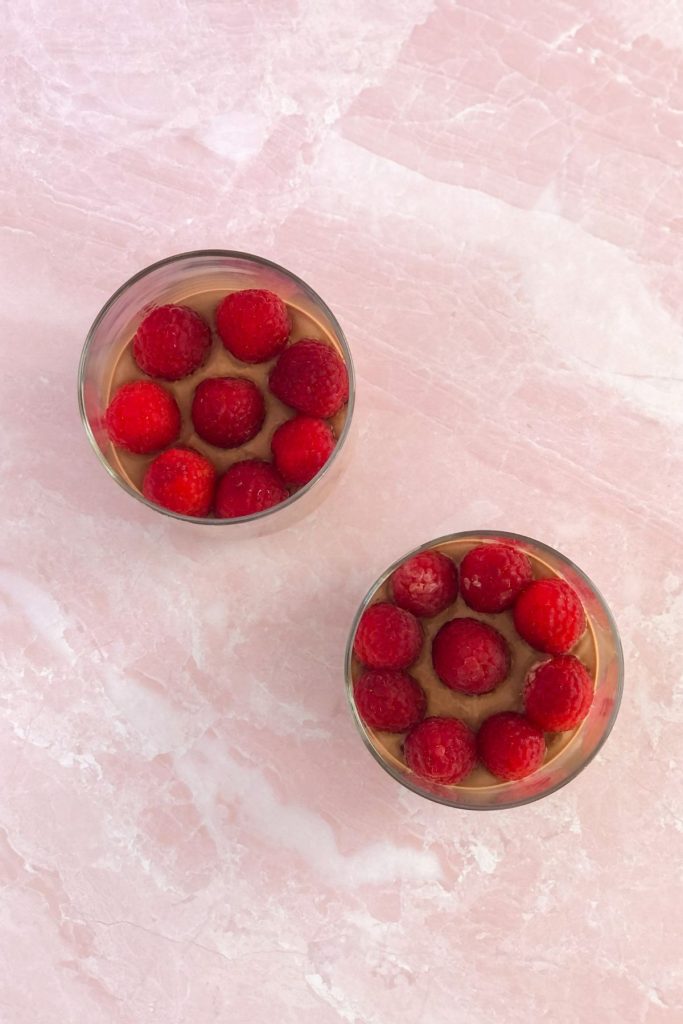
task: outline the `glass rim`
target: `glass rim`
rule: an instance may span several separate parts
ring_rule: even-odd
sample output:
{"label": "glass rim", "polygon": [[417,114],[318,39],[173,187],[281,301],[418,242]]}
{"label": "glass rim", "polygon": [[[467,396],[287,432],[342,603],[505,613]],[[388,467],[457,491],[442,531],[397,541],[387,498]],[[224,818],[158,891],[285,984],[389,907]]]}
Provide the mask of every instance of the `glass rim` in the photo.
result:
{"label": "glass rim", "polygon": [[[558,791],[575,779],[591,762],[603,747],[613,728],[620,708],[624,685],[624,662],[622,645],[615,619],[603,596],[590,578],[563,553],[540,541],[522,534],[506,531],[484,530],[467,530],[445,535],[429,541],[409,551],[391,564],[377,579],[366,593],[354,616],[346,646],[344,664],[346,697],[354,722],[363,742],[378,763],[392,778],[414,794],[453,809],[471,811],[487,811],[506,810],[531,804]],[[377,591],[397,568],[409,558],[445,543],[469,538],[474,539],[498,539],[525,542],[562,561],[588,586],[604,613],[614,643],[617,671],[615,700],[599,740],[584,760],[565,777],[541,792],[517,799],[489,804],[478,805],[458,802],[425,790],[392,766],[382,757],[370,739],[368,731],[359,716],[353,697],[352,663],[354,638],[361,617]],[[457,793],[457,784],[452,791]]]}
{"label": "glass rim", "polygon": [[[87,333],[78,364],[77,385],[78,404],[81,421],[91,446],[100,462],[114,481],[129,495],[148,508],[172,519],[197,525],[216,526],[232,526],[257,522],[290,508],[328,474],[347,440],[351,427],[355,402],[355,372],[351,351],[344,332],[332,310],[316,291],[301,278],[280,264],[258,255],[236,250],[212,249],[188,250],[166,257],[151,264],[137,272],[120,285],[99,310]],[[105,457],[96,439],[88,418],[85,406],[85,370],[89,354],[96,332],[105,316],[118,300],[136,283],[163,267],[201,257],[219,257],[242,260],[277,271],[298,285],[323,311],[329,319],[342,351],[349,379],[349,393],[345,422],[330,458],[313,478],[282,502],[265,510],[235,518],[195,517],[176,512],[153,503],[121,477]]]}

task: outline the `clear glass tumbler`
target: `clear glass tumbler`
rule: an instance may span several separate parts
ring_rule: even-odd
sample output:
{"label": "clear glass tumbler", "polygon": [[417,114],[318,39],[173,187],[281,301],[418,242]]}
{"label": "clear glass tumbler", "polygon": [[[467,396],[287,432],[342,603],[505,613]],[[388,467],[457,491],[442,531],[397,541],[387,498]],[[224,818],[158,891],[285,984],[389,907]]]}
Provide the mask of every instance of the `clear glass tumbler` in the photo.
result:
{"label": "clear glass tumbler", "polygon": [[[576,777],[596,755],[610,733],[618,713],[623,687],[623,656],[616,624],[602,597],[587,576],[561,553],[531,538],[505,532],[475,531],[449,535],[427,543],[403,556],[379,576],[360,605],[351,628],[345,655],[346,691],[351,711],[362,738],[372,755],[392,777],[413,792],[454,808],[481,810],[519,806],[553,793]],[[388,600],[388,580],[396,568],[413,555],[436,548],[458,563],[474,545],[501,543],[517,547],[528,554],[537,577],[554,576],[566,580],[579,594],[586,613],[587,629],[581,644],[587,649],[594,677],[594,699],[587,717],[569,734],[554,734],[545,762],[536,772],[519,781],[497,782],[480,768],[458,785],[431,784],[412,773],[402,758],[402,737],[371,730],[360,718],[354,700],[353,683],[363,669],[353,652],[354,639],[360,618],[367,607],[377,600]],[[487,715],[504,710],[521,710],[521,695],[526,662],[544,660],[550,656],[532,651],[515,633],[511,620],[500,625],[505,612],[497,615],[479,614],[466,607],[460,594],[455,605],[455,614],[464,613],[492,624],[518,646],[519,658],[514,657],[505,695],[460,696],[456,711],[450,708],[449,701],[455,706],[454,694],[439,682],[431,667],[431,640],[445,620],[454,616],[453,606],[433,619],[421,620],[426,637],[421,656],[411,671],[427,690],[427,715],[453,713],[475,729]]]}
{"label": "clear glass tumbler", "polygon": [[[250,535],[282,528],[295,522],[317,505],[338,475],[351,427],[355,394],[355,385],[352,358],[343,330],[327,305],[304,281],[277,264],[247,253],[219,250],[202,250],[175,255],[151,265],[128,280],[105,304],[89,330],[82,353],[78,374],[79,409],[86,433],[98,458],[111,477],[132,497],[156,512],[191,523],[229,528],[251,526]],[[327,463],[312,480],[279,505],[253,515],[234,519],[192,517],[175,513],[148,501],[127,475],[117,452],[107,436],[104,418],[113,387],[113,369],[140,322],[150,309],[162,304],[187,302],[199,293],[218,291],[227,292],[249,288],[267,289],[274,292],[291,308],[315,323],[321,334],[331,340],[345,361],[349,378],[349,399],[335,449]]]}

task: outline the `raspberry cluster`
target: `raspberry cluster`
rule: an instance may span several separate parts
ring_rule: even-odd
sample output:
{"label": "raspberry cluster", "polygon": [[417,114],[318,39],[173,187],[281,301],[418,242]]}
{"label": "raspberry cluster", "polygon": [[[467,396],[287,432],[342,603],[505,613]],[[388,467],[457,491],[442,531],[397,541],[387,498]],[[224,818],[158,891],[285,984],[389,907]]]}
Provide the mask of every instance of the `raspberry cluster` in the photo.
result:
{"label": "raspberry cluster", "polygon": [[238,372],[233,376],[205,376],[197,382],[188,408],[181,408],[172,390],[157,381],[176,382],[193,376],[210,361],[213,342],[211,325],[195,310],[183,305],[162,305],[146,313],[130,345],[135,364],[148,378],[123,383],[112,397],[105,414],[105,426],[112,444],[138,456],[155,456],[146,467],[141,491],[149,500],[176,513],[198,517],[239,518],[272,508],[315,477],[331,456],[337,441],[329,421],[348,402],[349,384],[346,363],[329,343],[310,338],[290,343],[291,321],[286,303],[268,290],[250,289],[227,293],[216,308],[215,327],[219,340],[236,363],[253,364],[275,361],[268,378],[268,391],[295,414],[277,427],[270,438],[271,459],[239,458],[220,476],[211,457],[182,442],[183,422],[206,446],[239,452],[262,432],[267,418],[267,397],[255,382]]}
{"label": "raspberry cluster", "polygon": [[[498,781],[525,779],[543,764],[547,748],[546,734],[573,730],[588,715],[593,699],[594,683],[587,669],[572,652],[587,627],[584,610],[577,592],[560,577],[535,578],[532,563],[523,549],[502,543],[486,543],[471,548],[458,565],[437,548],[411,556],[393,572],[386,588],[387,595],[364,610],[356,629],[353,647],[360,670],[354,674],[353,697],[359,717],[372,730],[403,735],[402,751],[406,766],[416,775],[433,784],[452,785],[464,782],[479,762]],[[513,707],[488,716],[475,732],[457,715],[430,714],[429,697],[419,680],[437,677],[437,685],[474,701],[498,687],[510,674],[512,656],[509,643],[493,624],[501,615],[511,616],[519,645],[552,656],[533,665],[524,678]],[[429,645],[421,619],[428,619],[448,613]],[[469,614],[486,615],[492,622]]]}

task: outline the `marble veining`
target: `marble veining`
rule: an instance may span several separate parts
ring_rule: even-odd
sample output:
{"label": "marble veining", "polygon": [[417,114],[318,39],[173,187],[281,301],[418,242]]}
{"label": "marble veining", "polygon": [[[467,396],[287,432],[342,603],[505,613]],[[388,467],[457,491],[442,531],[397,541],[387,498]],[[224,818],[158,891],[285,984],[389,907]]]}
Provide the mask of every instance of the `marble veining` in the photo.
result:
{"label": "marble veining", "polygon": [[[535,1020],[673,1024],[683,1019],[680,926],[676,919],[682,858],[683,384],[683,11],[668,0],[449,0],[316,2],[92,4],[35,0],[4,12],[2,196],[2,529],[0,539],[0,1021],[9,1024],[255,1024],[524,1023]],[[112,484],[90,451],[75,409],[75,371],[87,327],[106,298],[132,273],[165,255],[204,246],[242,249],[275,259],[309,282],[334,309],[349,339],[359,376],[354,457],[330,496],[300,524],[257,541],[196,531],[148,512]],[[526,808],[479,816],[432,805],[393,784],[365,751],[345,706],[342,654],[356,605],[379,573],[404,551],[444,533],[477,528],[517,530],[556,546],[588,572],[615,612],[626,652],[626,692],[616,729],[597,759],[567,789]]]}

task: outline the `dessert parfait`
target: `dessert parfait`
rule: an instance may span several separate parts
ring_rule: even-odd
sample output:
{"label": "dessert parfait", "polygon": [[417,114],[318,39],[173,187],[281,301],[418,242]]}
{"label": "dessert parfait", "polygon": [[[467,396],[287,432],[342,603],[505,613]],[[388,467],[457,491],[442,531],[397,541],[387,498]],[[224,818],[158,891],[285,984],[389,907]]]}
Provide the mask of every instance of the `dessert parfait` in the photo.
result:
{"label": "dessert parfait", "polygon": [[528,538],[483,532],[459,534],[432,542],[392,566],[375,584],[357,614],[347,650],[347,693],[359,728],[373,755],[394,777],[417,792],[455,806],[479,808],[510,806],[540,797],[569,781],[595,754],[611,729],[619,704],[623,671],[620,645],[612,617],[597,591],[584,574],[556,551]]}
{"label": "dessert parfait", "polygon": [[130,491],[154,507],[180,518],[216,522],[258,518],[292,502],[323,474],[346,437],[352,402],[352,372],[349,352],[338,324],[323,302],[302,282],[277,266],[244,254],[190,253],[155,265],[130,282],[110,300],[91,330],[81,362],[81,407],[91,440],[112,474]]}

